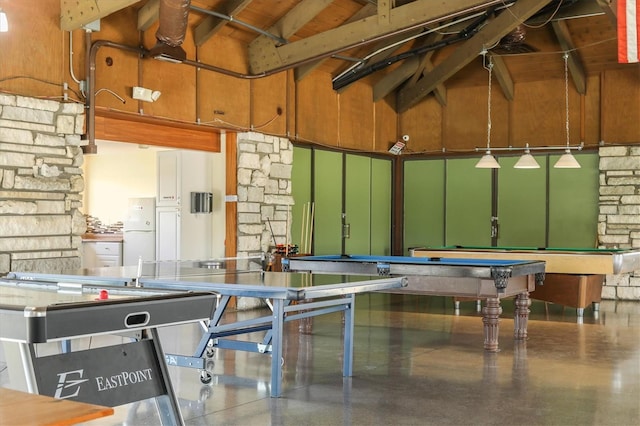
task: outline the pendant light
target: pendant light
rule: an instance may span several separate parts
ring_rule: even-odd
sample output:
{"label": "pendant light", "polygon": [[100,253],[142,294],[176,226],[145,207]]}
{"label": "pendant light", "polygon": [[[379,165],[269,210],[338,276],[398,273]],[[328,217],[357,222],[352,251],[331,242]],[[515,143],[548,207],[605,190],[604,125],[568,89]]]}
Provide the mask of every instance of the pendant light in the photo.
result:
{"label": "pendant light", "polygon": [[569,93],[568,86],[569,88],[568,77],[568,52],[565,52],[563,57],[564,59],[565,91],[565,119],[566,141],[565,153],[561,156],[555,164],[553,168],[580,168],[581,166],[571,153],[569,135]]}
{"label": "pendant light", "polygon": [[516,163],[513,168],[520,169],[533,169],[540,168],[540,166],[533,156],[530,153],[528,142],[525,146],[525,150],[524,153]]}
{"label": "pendant light", "polygon": [[[489,64],[484,68],[488,70],[488,107],[487,130],[487,145],[485,154],[474,167],[479,168],[500,168],[500,164],[496,160],[491,153],[490,145],[491,129],[491,94],[492,74],[492,70],[493,64],[490,56],[489,59]],[[487,52],[485,49],[482,54],[483,54],[483,64],[484,64],[486,57]]]}

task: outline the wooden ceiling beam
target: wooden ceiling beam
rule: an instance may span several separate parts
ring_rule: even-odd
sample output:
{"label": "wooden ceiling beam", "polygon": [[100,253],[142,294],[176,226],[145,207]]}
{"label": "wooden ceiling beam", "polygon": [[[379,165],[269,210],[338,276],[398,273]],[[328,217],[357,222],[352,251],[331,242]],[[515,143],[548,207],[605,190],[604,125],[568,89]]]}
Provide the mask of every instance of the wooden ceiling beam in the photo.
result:
{"label": "wooden ceiling beam", "polygon": [[[275,34],[285,39],[288,39],[314,18],[333,2],[333,0],[303,0],[275,23],[267,32]],[[257,38],[269,38],[263,35],[262,35]]]}
{"label": "wooden ceiling beam", "polygon": [[577,52],[567,25],[564,21],[553,21],[552,26],[553,30],[563,51],[568,54],[568,68],[577,91],[582,95],[586,95],[586,75],[584,67],[580,58]]}
{"label": "wooden ceiling beam", "polygon": [[596,0],[598,4],[601,8],[603,12],[607,15],[615,28],[617,25],[617,9],[616,4],[617,6],[616,0]]}
{"label": "wooden ceiling beam", "polygon": [[[391,73],[386,75],[377,83],[373,86],[373,98],[374,102],[381,100],[406,81],[409,86],[413,77],[424,75],[424,71],[430,72],[434,67],[430,59],[424,59],[424,65],[418,57],[414,57],[406,60],[395,70]],[[447,93],[445,85],[442,83],[435,87],[433,91],[436,98],[440,105],[445,106],[447,102]],[[421,68],[423,64],[425,68]]]}
{"label": "wooden ceiling beam", "polygon": [[557,13],[550,12],[544,15],[537,16],[526,21],[528,25],[538,25],[547,23],[549,20],[554,21],[572,19],[583,18],[593,16],[602,15],[604,12],[600,4],[599,4],[601,0],[581,0],[570,6],[565,8],[561,8]]}
{"label": "wooden ceiling beam", "polygon": [[[419,64],[418,68],[414,74],[411,78],[408,83],[411,84],[415,84],[422,76],[427,69],[432,69],[431,59],[435,52],[436,51],[432,50],[427,52],[420,56]],[[421,46],[422,47],[431,45],[440,41],[444,38],[444,34],[435,32],[430,34],[422,41]]]}
{"label": "wooden ceiling beam", "polygon": [[390,14],[392,7],[392,3],[391,5],[392,0],[378,0],[377,5],[378,25],[388,25],[390,22]]}
{"label": "wooden ceiling beam", "polygon": [[[303,0],[284,16],[273,26],[267,31],[276,34],[282,38],[287,39],[297,32],[301,28],[310,21],[330,4],[333,0]],[[276,47],[274,40],[264,35],[260,35],[249,44],[248,55],[250,64],[255,63],[272,62],[277,55],[275,51]],[[290,44],[285,44],[282,46],[287,46]]]}
{"label": "wooden ceiling beam", "polygon": [[[431,59],[435,51],[429,51],[419,57],[414,57],[404,61],[403,64],[390,73],[383,77],[373,88],[373,96],[375,102],[385,97],[403,83],[408,87],[415,85],[423,75],[433,69],[433,65]],[[434,88],[434,94],[440,105],[446,106],[446,89],[443,83]],[[444,36],[440,33],[430,33],[421,43],[419,47],[423,47],[440,41]]]}
{"label": "wooden ceiling beam", "polygon": [[416,57],[412,57],[403,61],[403,63],[394,70],[381,78],[373,87],[373,98],[374,102],[381,100],[398,87],[404,82],[416,73],[419,65],[419,59]]}
{"label": "wooden ceiling beam", "polygon": [[60,28],[64,31],[71,31],[82,27],[92,22],[100,19],[129,6],[140,0],[60,0]]}
{"label": "wooden ceiling beam", "polygon": [[[208,15],[194,30],[194,38],[196,46],[201,46],[218,32],[228,21],[219,17]],[[222,2],[222,4],[216,12],[223,15],[233,16],[239,13],[247,7],[253,0],[231,0]]]}
{"label": "wooden ceiling beam", "polygon": [[[369,64],[374,64],[378,62],[383,61],[394,53],[398,49],[403,45],[399,44],[396,46],[387,48],[385,47],[391,46],[396,43],[400,42],[408,37],[414,36],[423,31],[419,29],[412,32],[395,35],[383,41],[368,49],[368,53],[364,56],[368,58],[363,65],[365,67]],[[340,75],[348,69],[349,63],[348,66],[341,67],[334,75]],[[337,92],[340,93],[356,81],[353,82],[338,89]],[[373,52],[377,52],[372,55]]]}
{"label": "wooden ceiling beam", "polygon": [[272,42],[268,44],[253,44],[249,46],[249,57],[251,72],[255,74],[292,67],[321,58],[330,56],[339,52],[370,42],[376,41],[399,32],[406,31],[443,19],[448,19],[484,9],[495,4],[502,4],[502,0],[492,1],[464,0],[455,0],[444,2],[434,2],[430,0],[417,0],[411,3],[391,9],[390,14],[390,23],[386,25],[379,25],[377,15],[344,25],[285,45],[277,46]]}
{"label": "wooden ceiling beam", "polygon": [[492,46],[522,22],[526,20],[547,4],[551,0],[519,0],[507,11],[503,11],[494,19],[488,23],[476,34],[464,43],[440,63],[436,68],[423,78],[413,87],[409,89],[402,89],[398,92],[396,104],[399,112],[404,112],[417,103],[434,90],[437,85],[442,83],[459,71],[477,57],[488,46]]}
{"label": "wooden ceiling beam", "polygon": [[492,55],[493,67],[493,74],[498,82],[502,90],[503,94],[508,101],[514,101],[514,84],[509,71],[502,57],[496,55]]}
{"label": "wooden ceiling beam", "polygon": [[146,31],[154,23],[159,20],[159,16],[160,0],[150,0],[138,11],[138,22],[137,27],[139,31]]}
{"label": "wooden ceiling beam", "polygon": [[[300,81],[306,76],[326,61],[327,58],[316,61],[306,63],[298,67],[294,71],[294,77],[296,81]],[[345,24],[352,22],[374,15],[377,11],[376,6],[368,3],[345,22]]]}

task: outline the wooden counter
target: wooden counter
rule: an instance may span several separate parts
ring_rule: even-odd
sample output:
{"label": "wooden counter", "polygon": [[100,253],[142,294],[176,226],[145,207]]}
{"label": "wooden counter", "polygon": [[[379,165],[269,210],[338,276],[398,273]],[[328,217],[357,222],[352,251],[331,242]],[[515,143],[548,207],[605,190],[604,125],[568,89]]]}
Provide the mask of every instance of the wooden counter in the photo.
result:
{"label": "wooden counter", "polygon": [[123,233],[86,233],[81,236],[83,242],[123,242]]}
{"label": "wooden counter", "polygon": [[103,417],[114,415],[114,408],[55,398],[47,396],[27,393],[6,388],[0,388],[0,425],[53,425],[58,426],[75,424]]}

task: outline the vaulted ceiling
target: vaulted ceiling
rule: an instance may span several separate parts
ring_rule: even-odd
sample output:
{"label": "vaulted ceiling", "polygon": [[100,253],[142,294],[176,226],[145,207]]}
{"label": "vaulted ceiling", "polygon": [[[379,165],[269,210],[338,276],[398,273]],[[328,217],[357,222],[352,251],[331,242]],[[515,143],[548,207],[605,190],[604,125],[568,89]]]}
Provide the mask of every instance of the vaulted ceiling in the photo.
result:
{"label": "vaulted ceiling", "polygon": [[373,102],[392,95],[398,112],[404,111],[432,94],[445,105],[447,85],[477,85],[486,83],[486,73],[479,72],[489,62],[506,98],[514,99],[514,83],[563,77],[565,52],[573,83],[579,93],[586,93],[587,78],[607,70],[626,66],[617,63],[615,2],[611,0],[501,0],[487,1],[465,0],[263,0],[61,0],[61,28],[66,31],[80,28],[128,7],[137,13],[137,30],[144,31],[157,28],[158,46],[146,46],[151,52],[160,47],[160,55],[169,60],[194,61],[180,47],[184,37],[191,38],[197,49],[208,49],[215,37],[230,37],[245,46],[245,69],[228,71],[257,77],[293,68],[296,79],[303,79],[316,69],[331,73],[333,90],[344,91],[355,81],[364,81],[372,86]]}

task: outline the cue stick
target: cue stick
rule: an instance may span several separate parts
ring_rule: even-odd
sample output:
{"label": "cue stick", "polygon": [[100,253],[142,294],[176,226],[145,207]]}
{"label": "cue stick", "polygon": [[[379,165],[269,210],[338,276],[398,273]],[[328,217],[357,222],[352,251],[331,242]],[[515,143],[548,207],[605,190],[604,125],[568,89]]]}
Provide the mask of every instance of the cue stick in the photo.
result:
{"label": "cue stick", "polygon": [[277,252],[277,243],[273,231],[270,220],[267,216],[267,220],[270,230],[274,244],[274,248]]}
{"label": "cue stick", "polygon": [[305,248],[306,247],[305,242],[306,220],[306,209],[307,203],[305,203],[303,207],[302,214],[301,236],[301,247]]}
{"label": "cue stick", "polygon": [[311,243],[313,232],[314,222],[315,204],[314,202],[309,204],[311,204],[311,211],[310,215],[311,219],[310,220],[309,239],[308,246],[309,244],[309,253],[311,250]]}
{"label": "cue stick", "polygon": [[286,243],[285,250],[285,257],[288,257],[289,247],[289,206],[287,206],[286,224],[285,235],[285,245]]}

